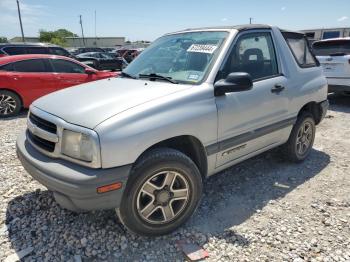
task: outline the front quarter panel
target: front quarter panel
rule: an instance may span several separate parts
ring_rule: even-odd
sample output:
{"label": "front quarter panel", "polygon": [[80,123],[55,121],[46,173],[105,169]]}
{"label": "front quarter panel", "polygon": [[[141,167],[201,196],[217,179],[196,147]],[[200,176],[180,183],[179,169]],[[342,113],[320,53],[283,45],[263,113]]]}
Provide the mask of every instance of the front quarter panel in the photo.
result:
{"label": "front quarter panel", "polygon": [[212,85],[205,83],[199,86],[194,86],[161,99],[157,99],[125,111],[103,122],[95,128],[100,137],[102,165],[103,168],[109,168],[134,163],[140,155],[152,146],[167,139],[179,136],[186,135],[194,136],[205,146],[216,142],[217,138],[217,112],[214,98]]}

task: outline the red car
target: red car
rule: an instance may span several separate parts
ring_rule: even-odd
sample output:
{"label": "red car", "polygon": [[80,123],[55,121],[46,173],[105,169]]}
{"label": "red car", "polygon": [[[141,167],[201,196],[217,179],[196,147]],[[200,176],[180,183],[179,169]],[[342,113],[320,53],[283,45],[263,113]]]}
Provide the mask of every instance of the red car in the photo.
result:
{"label": "red car", "polygon": [[98,71],[73,59],[67,57],[51,55],[16,55],[0,58],[0,118],[13,116],[19,113],[22,108],[28,108],[33,101],[42,96],[61,89],[84,83],[97,80],[117,76],[115,72]]}

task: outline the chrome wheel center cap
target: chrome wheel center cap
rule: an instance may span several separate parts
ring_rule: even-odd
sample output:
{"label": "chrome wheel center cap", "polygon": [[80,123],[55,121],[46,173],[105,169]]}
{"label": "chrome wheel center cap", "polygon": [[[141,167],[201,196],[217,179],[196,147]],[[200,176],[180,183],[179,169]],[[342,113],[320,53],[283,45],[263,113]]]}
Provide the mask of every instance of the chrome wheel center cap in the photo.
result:
{"label": "chrome wheel center cap", "polygon": [[170,199],[170,195],[168,191],[162,190],[164,191],[162,191],[158,193],[156,199],[157,197],[157,202],[161,203],[162,204],[167,203]]}

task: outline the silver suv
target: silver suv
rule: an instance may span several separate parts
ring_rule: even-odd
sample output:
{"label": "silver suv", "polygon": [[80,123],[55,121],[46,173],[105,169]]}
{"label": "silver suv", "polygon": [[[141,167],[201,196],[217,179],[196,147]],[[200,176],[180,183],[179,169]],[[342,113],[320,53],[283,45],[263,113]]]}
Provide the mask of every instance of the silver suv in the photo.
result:
{"label": "silver suv", "polygon": [[52,191],[56,200],[61,206],[74,211],[115,208],[122,223],[133,232],[144,235],[157,235],[169,233],[185,222],[193,213],[199,204],[205,179],[237,163],[280,145],[286,156],[293,161],[302,161],[309,155],[314,141],[315,127],[324,117],[328,108],[327,95],[327,82],[317,61],[309,49],[308,43],[303,34],[279,30],[275,27],[255,25],[244,26],[190,29],[165,35],[157,40],[123,71],[120,77],[86,84],[54,93],[39,99],[32,104],[28,116],[28,128],[17,140],[18,156],[28,173]]}

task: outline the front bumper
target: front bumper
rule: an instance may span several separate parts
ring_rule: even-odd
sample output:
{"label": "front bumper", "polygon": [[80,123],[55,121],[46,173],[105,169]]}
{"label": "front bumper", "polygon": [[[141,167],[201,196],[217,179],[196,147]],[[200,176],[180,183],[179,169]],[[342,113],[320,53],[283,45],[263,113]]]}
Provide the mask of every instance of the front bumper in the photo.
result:
{"label": "front bumper", "polygon": [[[132,165],[128,165],[115,168],[105,169],[96,169],[85,167],[60,159],[53,159],[46,156],[37,151],[27,140],[25,131],[17,138],[17,155],[23,166],[30,175],[54,193],[55,200],[63,207],[75,211],[106,209],[118,208],[122,199],[122,197],[130,171]],[[101,194],[97,193],[97,188],[101,186],[107,185],[121,181],[123,187],[117,190]]]}

